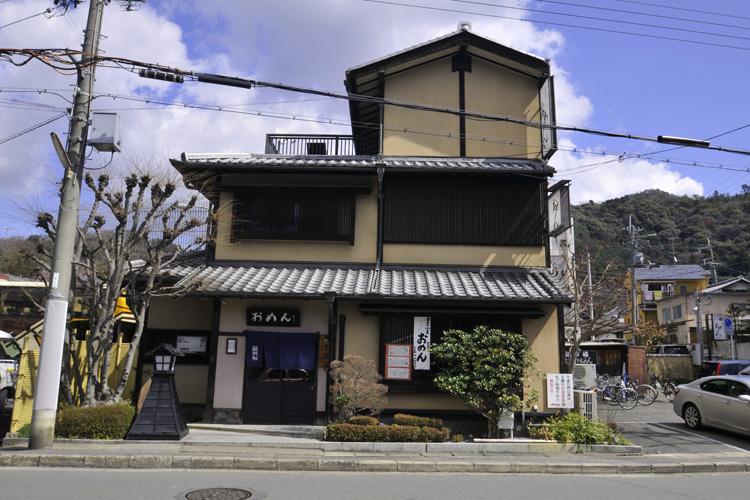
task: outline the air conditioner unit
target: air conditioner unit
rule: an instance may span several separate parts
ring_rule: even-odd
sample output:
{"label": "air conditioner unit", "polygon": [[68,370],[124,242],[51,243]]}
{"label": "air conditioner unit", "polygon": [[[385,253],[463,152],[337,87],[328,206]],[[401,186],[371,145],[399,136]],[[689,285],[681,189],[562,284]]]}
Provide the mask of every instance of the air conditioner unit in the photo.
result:
{"label": "air conditioner unit", "polygon": [[590,391],[574,390],[574,405],[576,410],[585,417],[590,420],[596,419],[598,415],[597,408],[597,400],[595,391]]}
{"label": "air conditioner unit", "polygon": [[596,364],[577,364],[574,366],[573,375],[574,387],[584,388],[585,387],[594,387],[596,383]]}

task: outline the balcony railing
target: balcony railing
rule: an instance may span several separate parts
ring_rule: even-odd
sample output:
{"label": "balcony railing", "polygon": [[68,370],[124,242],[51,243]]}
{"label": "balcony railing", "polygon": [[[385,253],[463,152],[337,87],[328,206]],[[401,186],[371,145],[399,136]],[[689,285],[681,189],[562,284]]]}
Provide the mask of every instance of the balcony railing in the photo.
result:
{"label": "balcony railing", "polygon": [[295,156],[306,155],[346,156],[363,155],[373,155],[378,153],[377,141],[371,137],[362,137],[343,135],[289,135],[267,134],[265,153],[271,154]]}

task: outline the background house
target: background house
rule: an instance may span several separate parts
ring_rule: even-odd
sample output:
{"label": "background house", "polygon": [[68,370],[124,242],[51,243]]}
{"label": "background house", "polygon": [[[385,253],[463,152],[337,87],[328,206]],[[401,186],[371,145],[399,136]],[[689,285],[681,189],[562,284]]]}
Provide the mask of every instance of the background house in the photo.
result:
{"label": "background house", "polygon": [[[470,329],[480,324],[520,332],[527,337],[543,373],[560,373],[564,348],[563,307],[572,299],[549,270],[548,180],[555,170],[545,161],[555,152],[555,130],[540,123],[554,124],[554,103],[549,61],[478,36],[463,24],[456,32],[346,71],[353,136],[268,135],[266,154],[184,154],[171,163],[193,186],[199,186],[220,215],[214,230],[215,242],[206,261],[183,264],[171,271],[180,284],[197,284],[196,293],[185,299],[153,299],[141,351],[167,341],[189,354],[178,364],[176,380],[180,401],[211,422],[313,423],[325,421],[329,413],[327,368],[331,361],[352,353],[376,360],[389,388],[387,412],[436,413],[448,420],[473,418],[459,399],[435,390],[429,348],[448,329]],[[497,115],[497,119],[476,119],[471,110]]]}
{"label": "background house", "polygon": [[[666,324],[684,318],[686,314],[683,305],[683,300],[708,286],[710,272],[697,265],[673,265],[663,266],[635,267],[635,285],[637,292],[637,323],[633,322],[632,289],[633,283],[632,274],[633,270],[628,270],[625,285],[628,292],[628,309],[625,315],[625,322],[632,324],[654,321],[660,324]],[[669,310],[666,306],[658,307],[663,300],[677,297],[677,300],[671,301]]]}

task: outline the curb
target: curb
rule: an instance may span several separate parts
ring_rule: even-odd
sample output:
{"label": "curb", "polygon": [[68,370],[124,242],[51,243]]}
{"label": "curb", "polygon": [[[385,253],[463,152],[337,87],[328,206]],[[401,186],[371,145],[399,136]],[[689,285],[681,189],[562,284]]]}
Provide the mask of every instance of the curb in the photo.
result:
{"label": "curb", "polygon": [[739,462],[703,462],[646,464],[642,463],[560,463],[457,460],[366,459],[276,458],[164,455],[95,455],[25,454],[7,453],[0,455],[0,467],[55,467],[153,469],[236,470],[330,472],[448,473],[515,474],[554,474],[558,475],[575,474],[598,475],[709,473],[750,473],[750,464]]}
{"label": "curb", "polygon": [[[641,446],[583,445],[545,441],[520,440],[501,442],[429,443],[399,442],[334,442],[330,441],[284,442],[262,441],[252,442],[198,442],[166,441],[113,440],[67,439],[54,439],[53,443],[58,450],[66,449],[75,450],[85,445],[91,450],[109,450],[137,449],[141,447],[152,447],[157,443],[165,452],[200,453],[201,448],[211,452],[213,447],[225,451],[232,448],[236,452],[250,452],[260,449],[276,449],[282,453],[294,450],[306,452],[384,453],[403,453],[427,456],[438,454],[454,454],[497,455],[501,454],[528,455],[568,455],[580,453],[593,453],[624,456],[639,456],[643,454]],[[2,443],[3,448],[28,448],[28,438],[5,438]]]}

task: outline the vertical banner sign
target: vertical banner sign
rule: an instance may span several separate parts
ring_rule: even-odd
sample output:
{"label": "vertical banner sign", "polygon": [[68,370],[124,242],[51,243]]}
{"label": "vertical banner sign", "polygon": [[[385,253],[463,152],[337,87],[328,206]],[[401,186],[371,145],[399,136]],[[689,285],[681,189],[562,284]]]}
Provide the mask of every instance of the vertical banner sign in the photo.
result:
{"label": "vertical banner sign", "polygon": [[414,321],[413,348],[414,361],[413,368],[416,370],[430,370],[430,355],[431,333],[431,318],[415,316]]}
{"label": "vertical banner sign", "polygon": [[727,335],[725,324],[725,317],[722,315],[713,315],[713,319],[714,339],[717,340],[726,340],[726,333]]}
{"label": "vertical banner sign", "polygon": [[573,378],[573,374],[555,374],[547,373],[547,399],[549,408],[574,408]]}
{"label": "vertical banner sign", "polygon": [[385,378],[393,380],[411,380],[411,345],[405,344],[386,344],[386,363]]}
{"label": "vertical banner sign", "polygon": [[549,159],[557,149],[557,135],[554,126],[556,122],[555,110],[553,77],[550,77],[544,81],[539,91],[541,120],[542,125],[549,125],[541,128],[542,155],[544,159]]}

